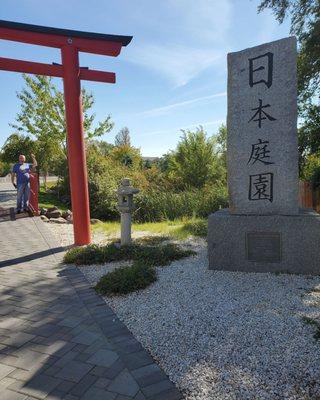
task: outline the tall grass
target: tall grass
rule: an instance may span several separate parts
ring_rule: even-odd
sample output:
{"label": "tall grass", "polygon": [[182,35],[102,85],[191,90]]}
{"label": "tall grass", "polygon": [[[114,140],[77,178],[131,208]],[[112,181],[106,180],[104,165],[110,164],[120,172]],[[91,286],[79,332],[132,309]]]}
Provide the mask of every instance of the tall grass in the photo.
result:
{"label": "tall grass", "polygon": [[217,188],[189,191],[185,191],[177,193],[171,192],[162,192],[152,191],[142,193],[136,197],[135,201],[136,205],[136,209],[134,213],[134,220],[138,222],[152,222],[185,218],[205,218],[211,213],[221,208],[227,207],[227,197],[226,188],[219,187]]}

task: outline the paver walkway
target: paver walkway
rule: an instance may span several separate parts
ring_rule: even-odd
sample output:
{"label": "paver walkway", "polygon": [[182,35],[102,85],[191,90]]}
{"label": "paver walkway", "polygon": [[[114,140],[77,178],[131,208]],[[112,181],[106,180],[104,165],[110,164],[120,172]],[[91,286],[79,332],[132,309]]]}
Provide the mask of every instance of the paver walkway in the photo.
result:
{"label": "paver walkway", "polygon": [[[38,218],[25,218],[14,221],[0,221],[0,400],[26,400],[37,399],[60,400],[141,400],[145,399],[162,400],[175,400],[183,398],[178,390],[103,300],[97,295],[77,268],[60,264],[63,250],[52,236],[44,223]],[[8,185],[0,184],[0,206],[4,206],[1,200],[5,200],[7,206],[13,201],[15,194]]]}

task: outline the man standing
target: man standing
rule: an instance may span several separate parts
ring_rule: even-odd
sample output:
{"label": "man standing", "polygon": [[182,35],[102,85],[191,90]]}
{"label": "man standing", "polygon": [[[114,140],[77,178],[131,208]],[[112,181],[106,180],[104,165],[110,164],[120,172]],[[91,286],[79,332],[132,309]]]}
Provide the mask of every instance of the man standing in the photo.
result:
{"label": "man standing", "polygon": [[[19,162],[14,165],[12,171],[11,177],[12,183],[17,189],[17,214],[21,213],[22,210],[26,212],[28,211],[28,207],[30,191],[30,172],[34,170],[37,166],[37,162],[35,158],[34,154],[31,154],[32,164],[26,163],[26,157],[23,155],[19,155]],[[16,184],[15,181],[15,176],[16,178]]]}

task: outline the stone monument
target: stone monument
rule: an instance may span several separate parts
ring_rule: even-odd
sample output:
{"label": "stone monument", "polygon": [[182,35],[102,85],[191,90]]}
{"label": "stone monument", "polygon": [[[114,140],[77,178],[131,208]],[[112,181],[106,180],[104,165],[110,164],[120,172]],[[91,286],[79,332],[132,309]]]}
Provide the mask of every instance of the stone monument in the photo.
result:
{"label": "stone monument", "polygon": [[209,269],[260,272],[280,272],[320,274],[320,215],[311,210],[300,210],[298,203],[298,159],[297,114],[296,40],[293,36],[228,55],[228,89],[227,150],[229,209],[216,212],[209,217],[208,228]]}

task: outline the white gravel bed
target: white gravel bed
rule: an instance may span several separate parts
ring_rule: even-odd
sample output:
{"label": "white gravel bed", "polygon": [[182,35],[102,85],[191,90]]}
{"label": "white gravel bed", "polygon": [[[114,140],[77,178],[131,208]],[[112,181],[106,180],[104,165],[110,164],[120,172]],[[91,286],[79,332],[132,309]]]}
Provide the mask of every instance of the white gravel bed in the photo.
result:
{"label": "white gravel bed", "polygon": [[[158,363],[183,392],[186,400],[243,400],[278,400],[282,399],[299,400],[320,399],[320,341],[312,338],[316,328],[303,322],[302,317],[307,316],[320,322],[320,277],[213,271],[209,271],[206,254],[206,243],[202,241],[188,241],[198,252],[197,256],[175,262],[169,266],[157,269],[158,281],[145,290],[125,296],[105,299],[138,340],[147,348]],[[119,263],[79,267],[93,285],[101,276],[126,263]],[[65,224],[60,232],[66,229]]]}
{"label": "white gravel bed", "polygon": [[120,262],[115,262],[107,264],[96,264],[84,266],[77,266],[80,270],[85,276],[89,282],[93,285],[95,285],[101,277],[114,270],[117,268],[130,265],[132,263],[129,261],[118,261]]}
{"label": "white gravel bed", "polygon": [[[137,338],[149,351],[169,376],[182,390],[187,400],[240,399],[320,399],[320,342],[313,339],[314,327],[302,323],[302,315],[320,319],[320,281],[319,277],[212,271],[208,270],[205,242],[198,247],[198,256],[175,262],[170,266],[157,269],[159,280],[147,289],[122,297],[105,298],[107,302]],[[81,270],[93,284],[108,271],[108,266],[81,267]]]}

